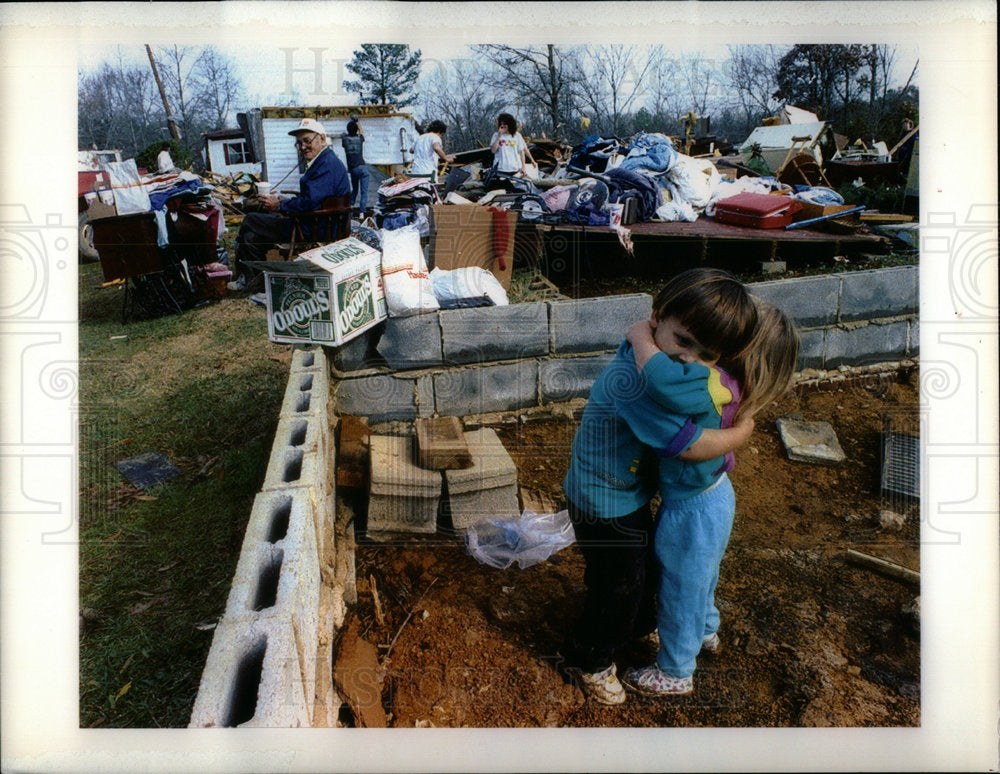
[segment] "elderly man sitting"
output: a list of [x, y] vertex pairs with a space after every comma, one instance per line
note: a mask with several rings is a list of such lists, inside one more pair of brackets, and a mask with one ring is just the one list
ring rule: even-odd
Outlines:
[[300, 179], [300, 195], [286, 200], [274, 195], [260, 197], [268, 213], [248, 213], [244, 218], [237, 236], [235, 269], [241, 275], [228, 286], [233, 290], [243, 290], [256, 275], [244, 262], [264, 260], [269, 249], [279, 242], [289, 240], [294, 225], [288, 214], [318, 210], [326, 197], [351, 195], [351, 184], [345, 167], [327, 144], [327, 135], [322, 125], [316, 119], [306, 118], [288, 134], [296, 137], [295, 145], [307, 168]]

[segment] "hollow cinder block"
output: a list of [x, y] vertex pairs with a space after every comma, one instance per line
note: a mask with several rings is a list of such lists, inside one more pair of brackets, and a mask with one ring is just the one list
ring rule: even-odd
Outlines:
[[[224, 620], [249, 622], [263, 618], [288, 618], [292, 624], [297, 648], [303, 668], [303, 678], [311, 685], [315, 679], [315, 660], [318, 644], [319, 610], [321, 574], [313, 520], [308, 511], [311, 506], [303, 495], [296, 499], [263, 493], [257, 497], [227, 601]], [[314, 695], [309, 693], [306, 701], [311, 716]]]
[[290, 372], [280, 410], [280, 416], [299, 416], [311, 413], [326, 411], [326, 401], [329, 395], [328, 376], [327, 380], [327, 388], [325, 394], [319, 386], [325, 380], [318, 369], [311, 371]]
[[261, 491], [277, 490], [292, 487], [315, 487], [318, 494], [328, 492], [329, 487], [326, 481], [324, 460], [315, 452], [305, 452], [299, 447], [277, 444], [277, 438], [272, 450]]
[[326, 455], [329, 445], [330, 430], [327, 423], [320, 417], [313, 414], [308, 414], [300, 416], [280, 416], [271, 451], [278, 446], [300, 450], [306, 453], [315, 453], [320, 456]]
[[311, 716], [306, 696], [310, 689], [305, 680], [291, 621], [287, 616], [250, 619], [223, 619], [216, 629], [189, 723], [189, 728], [228, 727], [261, 728], [293, 728], [310, 726]]

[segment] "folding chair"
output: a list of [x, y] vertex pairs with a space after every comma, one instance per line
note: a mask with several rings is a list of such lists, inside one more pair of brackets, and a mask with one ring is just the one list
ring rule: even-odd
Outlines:
[[[301, 251], [303, 244], [333, 242], [350, 236], [351, 194], [347, 194], [340, 196], [326, 197], [318, 210], [292, 214], [293, 227], [286, 260], [292, 260], [296, 252], [297, 243]], [[311, 225], [313, 230], [311, 240], [306, 240], [303, 226]]]

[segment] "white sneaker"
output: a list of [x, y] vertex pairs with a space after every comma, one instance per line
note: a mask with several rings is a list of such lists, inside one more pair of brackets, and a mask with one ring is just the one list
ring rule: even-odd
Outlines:
[[629, 689], [644, 695], [655, 696], [686, 695], [693, 692], [693, 678], [689, 676], [681, 678], [672, 676], [662, 671], [656, 664], [640, 668], [629, 668], [624, 674], [622, 680]]
[[568, 668], [567, 671], [579, 678], [579, 684], [584, 693], [593, 698], [596, 702], [607, 705], [615, 705], [623, 703], [626, 699], [626, 693], [616, 674], [616, 665], [613, 664], [606, 669], [599, 672], [591, 673], [583, 672], [577, 668]]

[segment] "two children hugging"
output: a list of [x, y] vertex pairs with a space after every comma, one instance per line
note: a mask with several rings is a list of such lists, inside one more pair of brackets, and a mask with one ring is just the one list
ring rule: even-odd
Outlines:
[[[611, 363], [595, 382], [573, 443], [570, 467], [564, 482], [570, 517], [586, 564], [584, 609], [563, 646], [564, 668], [577, 678], [583, 690], [600, 703], [617, 704], [626, 700], [622, 680], [632, 691], [653, 696], [681, 695], [693, 692], [693, 676], [699, 652], [719, 652], [719, 613], [713, 601], [721, 563], [735, 515], [735, 497], [726, 472], [734, 468], [733, 451], [748, 439], [754, 427], [753, 415], [788, 389], [797, 362], [799, 336], [779, 309], [752, 297], [741, 283], [719, 269], [694, 269], [674, 277], [654, 298], [651, 318], [632, 325]], [[655, 663], [627, 670], [619, 681], [614, 657], [630, 639], [659, 640]], [[663, 501], [654, 518], [649, 504], [658, 491]]]

